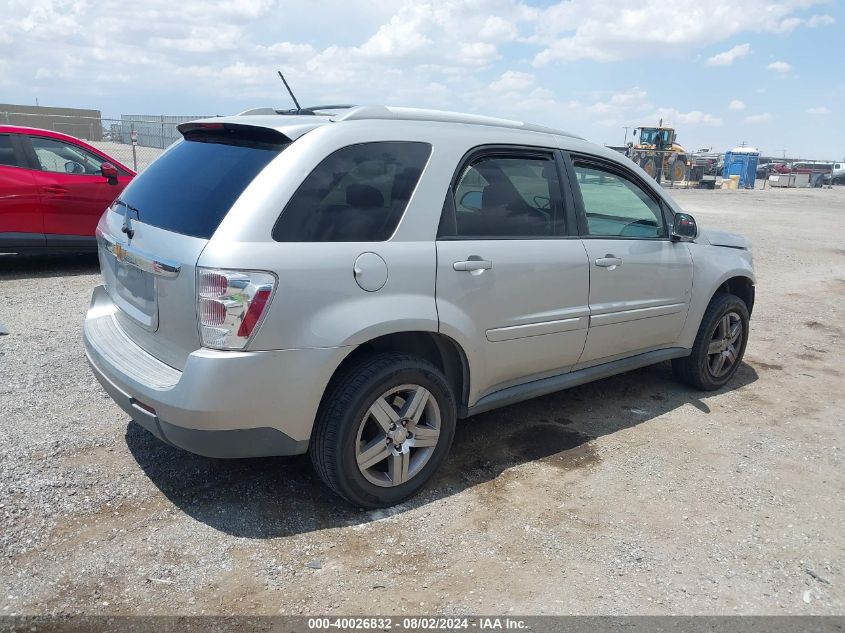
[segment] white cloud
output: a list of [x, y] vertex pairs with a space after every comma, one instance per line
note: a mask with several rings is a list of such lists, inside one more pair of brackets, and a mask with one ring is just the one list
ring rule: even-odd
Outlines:
[[647, 92], [636, 86], [631, 89], [626, 91], [615, 93], [610, 97], [610, 102], [615, 105], [626, 106], [640, 103], [647, 97]]
[[762, 114], [751, 115], [745, 118], [745, 122], [752, 124], [757, 124], [770, 122], [774, 117], [769, 113], [760, 113]]
[[707, 59], [707, 64], [713, 66], [725, 66], [732, 65], [734, 61], [748, 55], [751, 51], [751, 46], [747, 42], [736, 46], [726, 51], [717, 54]]
[[483, 66], [488, 64], [499, 58], [495, 45], [485, 42], [474, 42], [476, 43], [463, 44], [458, 48], [457, 61], [474, 66]]
[[607, 91], [594, 94], [592, 103], [582, 107], [584, 111], [602, 117], [597, 120], [600, 125], [607, 127], [611, 126], [636, 125], [641, 124], [648, 113], [653, 107], [648, 101], [648, 91], [636, 86], [629, 89], [613, 92]]
[[824, 14], [826, 15], [815, 15], [806, 20], [804, 24], [808, 27], [813, 28], [821, 26], [826, 26], [834, 23], [836, 21], [832, 16]]
[[812, 107], [807, 109], [807, 113], [816, 116], [822, 116], [830, 114], [831, 111], [826, 107], [819, 106], [817, 107]]
[[730, 102], [728, 106], [730, 110], [739, 111], [746, 109], [746, 105], [742, 100], [735, 99]]
[[[281, 68], [303, 105], [324, 102], [385, 103], [470, 111], [534, 121], [593, 137], [603, 127], [656, 124], [661, 114], [689, 139], [704, 144], [733, 143], [749, 112], [727, 105], [735, 95], [755, 96], [752, 84], [745, 93], [726, 85], [691, 88], [681, 95], [671, 90], [672, 74], [697, 65], [729, 66], [760, 52], [757, 38], [765, 35], [774, 50], [785, 51], [789, 41], [777, 42], [775, 35], [798, 29], [825, 28], [835, 19], [812, 9], [825, 3], [814, 0], [747, 0], [741, 4], [720, 0], [677, 0], [667, 12], [665, 0], [404, 0], [378, 3], [365, 0], [320, 0], [318, 11], [297, 11], [281, 0], [245, 0], [227, 3], [204, 0], [155, 0], [110, 6], [107, 11], [90, 0], [12, 0], [5, 4], [0, 39], [0, 83], [4, 100], [99, 108], [110, 115], [136, 110], [197, 114], [234, 112], [257, 106], [291, 107], [275, 71]], [[531, 66], [581, 60], [644, 60], [659, 70], [632, 74], [624, 67], [605, 73], [588, 64], [538, 71]], [[800, 112], [810, 107], [796, 95], [783, 95], [783, 81], [778, 89], [770, 87], [768, 97]], [[809, 93], [821, 80], [805, 73], [801, 81]], [[837, 127], [824, 142], [842, 146]], [[624, 71], [633, 78], [626, 84], [612, 81]], [[795, 68], [774, 73], [791, 79]], [[817, 123], [805, 113], [805, 126]], [[704, 92], [714, 99], [702, 106]], [[779, 58], [755, 62], [761, 67]]]
[[724, 123], [722, 119], [713, 115], [697, 110], [686, 112], [681, 112], [673, 108], [658, 108], [657, 113], [651, 118], [662, 118], [667, 125], [715, 126], [720, 126]]
[[555, 3], [538, 14], [536, 32], [528, 39], [546, 47], [534, 57], [534, 65], [540, 66], [556, 62], [569, 62], [584, 59], [611, 61], [634, 58], [687, 56], [695, 49], [725, 41], [744, 32], [780, 33], [803, 26], [820, 26], [828, 22], [824, 17], [797, 18], [794, 13], [819, 2], [819, 0], [789, 0], [785, 2], [770, 0], [748, 0], [739, 4], [723, 0], [711, 0], [706, 7], [696, 0], [677, 0], [668, 12], [664, 0], [647, 0], [623, 5], [616, 0], [569, 0]]
[[807, 18], [792, 17], [785, 19], [780, 22], [779, 28], [775, 29], [776, 32], [787, 33], [792, 31], [799, 27], [803, 26], [809, 28], [815, 28], [829, 25], [834, 23], [835, 19], [829, 15], [824, 14], [822, 15], [814, 15]]
[[522, 92], [526, 91], [534, 87], [535, 82], [535, 78], [533, 74], [509, 70], [505, 72], [497, 79], [492, 82], [489, 87], [495, 92], [512, 92], [510, 91]]
[[487, 18], [478, 34], [478, 38], [483, 41], [487, 41], [497, 43], [514, 40], [518, 34], [518, 30], [516, 26], [513, 22], [507, 20], [502, 17], [493, 15]]
[[789, 63], [782, 61], [776, 61], [771, 63], [767, 67], [767, 69], [780, 73], [787, 73], [791, 71], [792, 67]]
[[[473, 110], [518, 119], [532, 118], [536, 121], [544, 121], [553, 126], [560, 127], [570, 127], [562, 122], [577, 114], [581, 106], [579, 102], [573, 100], [567, 101], [558, 100], [552, 91], [538, 85], [533, 74], [519, 71], [507, 70], [488, 85], [479, 87], [470, 94]], [[527, 112], [532, 114], [528, 118]]]
[[173, 37], [154, 37], [150, 39], [150, 44], [155, 48], [196, 53], [218, 53], [222, 51], [233, 50], [237, 48], [243, 36], [243, 27], [232, 25], [225, 24], [221, 25], [203, 25], [191, 26], [187, 33], [177, 35]]
[[314, 56], [317, 51], [309, 44], [298, 44], [285, 41], [276, 43], [266, 47], [266, 53], [275, 57], [286, 59], [290, 58], [299, 59], [308, 58]]
[[432, 43], [427, 33], [426, 27], [431, 18], [425, 5], [404, 9], [392, 17], [389, 23], [385, 24], [358, 49], [364, 56], [374, 58], [389, 57], [401, 57], [423, 49]]

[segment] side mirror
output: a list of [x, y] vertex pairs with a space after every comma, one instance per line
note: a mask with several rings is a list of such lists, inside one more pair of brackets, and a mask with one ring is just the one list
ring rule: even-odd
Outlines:
[[482, 206], [482, 195], [481, 191], [468, 191], [460, 198], [460, 206], [475, 211], [479, 211]]
[[118, 171], [116, 167], [110, 163], [106, 162], [101, 164], [101, 173], [103, 177], [105, 177], [110, 185], [118, 185]]
[[672, 241], [693, 241], [698, 237], [699, 233], [696, 221], [691, 215], [684, 213], [675, 213], [671, 234]]

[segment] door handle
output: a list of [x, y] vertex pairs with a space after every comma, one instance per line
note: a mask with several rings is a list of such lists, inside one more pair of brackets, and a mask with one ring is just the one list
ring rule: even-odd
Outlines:
[[58, 185], [48, 185], [42, 188], [47, 193], [57, 195], [67, 194], [68, 190], [66, 188]]
[[622, 259], [615, 256], [611, 254], [608, 254], [604, 257], [595, 259], [595, 264], [600, 267], [611, 269], [611, 270], [617, 267], [622, 265]]
[[476, 256], [471, 256], [468, 260], [462, 261], [454, 262], [453, 267], [454, 271], [465, 271], [470, 272], [487, 270], [492, 268], [492, 262], [488, 260], [484, 260]]

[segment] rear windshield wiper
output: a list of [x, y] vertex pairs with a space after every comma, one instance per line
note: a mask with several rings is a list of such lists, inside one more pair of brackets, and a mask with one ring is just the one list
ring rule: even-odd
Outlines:
[[119, 205], [125, 207], [126, 211], [121, 231], [131, 240], [134, 236], [134, 229], [131, 228], [130, 217], [130, 212], [134, 212], [136, 220], [140, 220], [140, 210], [119, 198], [114, 201], [113, 205]]
[[118, 198], [114, 201], [113, 205], [119, 205], [124, 207], [130, 211], [135, 213], [135, 219], [140, 219], [140, 211], [135, 207]]

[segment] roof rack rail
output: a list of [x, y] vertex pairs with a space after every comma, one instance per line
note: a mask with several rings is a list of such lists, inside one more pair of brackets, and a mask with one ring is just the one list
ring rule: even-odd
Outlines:
[[332, 118], [334, 122], [357, 120], [388, 119], [411, 121], [447, 122], [517, 129], [559, 135], [580, 139], [580, 137], [571, 133], [547, 127], [514, 120], [479, 115], [427, 109], [385, 106], [358, 106], [350, 109], [343, 114]]

